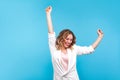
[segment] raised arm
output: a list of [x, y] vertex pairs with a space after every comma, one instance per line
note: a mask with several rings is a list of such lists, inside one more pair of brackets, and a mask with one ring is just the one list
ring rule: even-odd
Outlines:
[[52, 7], [50, 6], [46, 8], [46, 14], [48, 27], [48, 32], [51, 34], [55, 33], [54, 32], [52, 22], [51, 15]]
[[99, 29], [97, 32], [98, 33], [98, 37], [94, 43], [93, 42], [92, 46], [94, 49], [98, 46], [101, 41], [103, 37], [103, 33], [102, 30]]

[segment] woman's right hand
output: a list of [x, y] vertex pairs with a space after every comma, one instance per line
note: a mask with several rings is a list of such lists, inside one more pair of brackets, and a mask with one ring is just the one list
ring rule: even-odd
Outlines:
[[46, 13], [50, 14], [52, 10], [52, 7], [50, 6], [49, 5], [46, 9]]

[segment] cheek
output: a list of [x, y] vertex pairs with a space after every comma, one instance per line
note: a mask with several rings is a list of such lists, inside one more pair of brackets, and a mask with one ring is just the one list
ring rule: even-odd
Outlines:
[[65, 41], [65, 43], [67, 43], [71, 44], [73, 42], [71, 41]]
[[64, 43], [68, 42], [66, 41], [68, 40], [64, 40]]
[[62, 44], [66, 44], [67, 42], [65, 39], [62, 43]]

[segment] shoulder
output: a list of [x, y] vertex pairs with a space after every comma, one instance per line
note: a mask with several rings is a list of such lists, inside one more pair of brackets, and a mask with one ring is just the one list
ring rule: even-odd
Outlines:
[[73, 45], [73, 49], [75, 49], [79, 47], [82, 47], [80, 46], [79, 46], [75, 44]]

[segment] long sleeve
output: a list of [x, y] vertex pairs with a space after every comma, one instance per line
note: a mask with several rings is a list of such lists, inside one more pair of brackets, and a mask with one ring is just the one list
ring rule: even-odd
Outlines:
[[49, 33], [48, 34], [48, 38], [49, 46], [51, 53], [52, 55], [53, 53], [54, 52], [56, 48], [55, 47], [55, 40], [56, 42], [55, 31], [53, 34]]
[[79, 55], [85, 54], [89, 54], [93, 52], [94, 52], [94, 48], [90, 45], [91, 46], [82, 46], [74, 45], [75, 50], [78, 56]]

